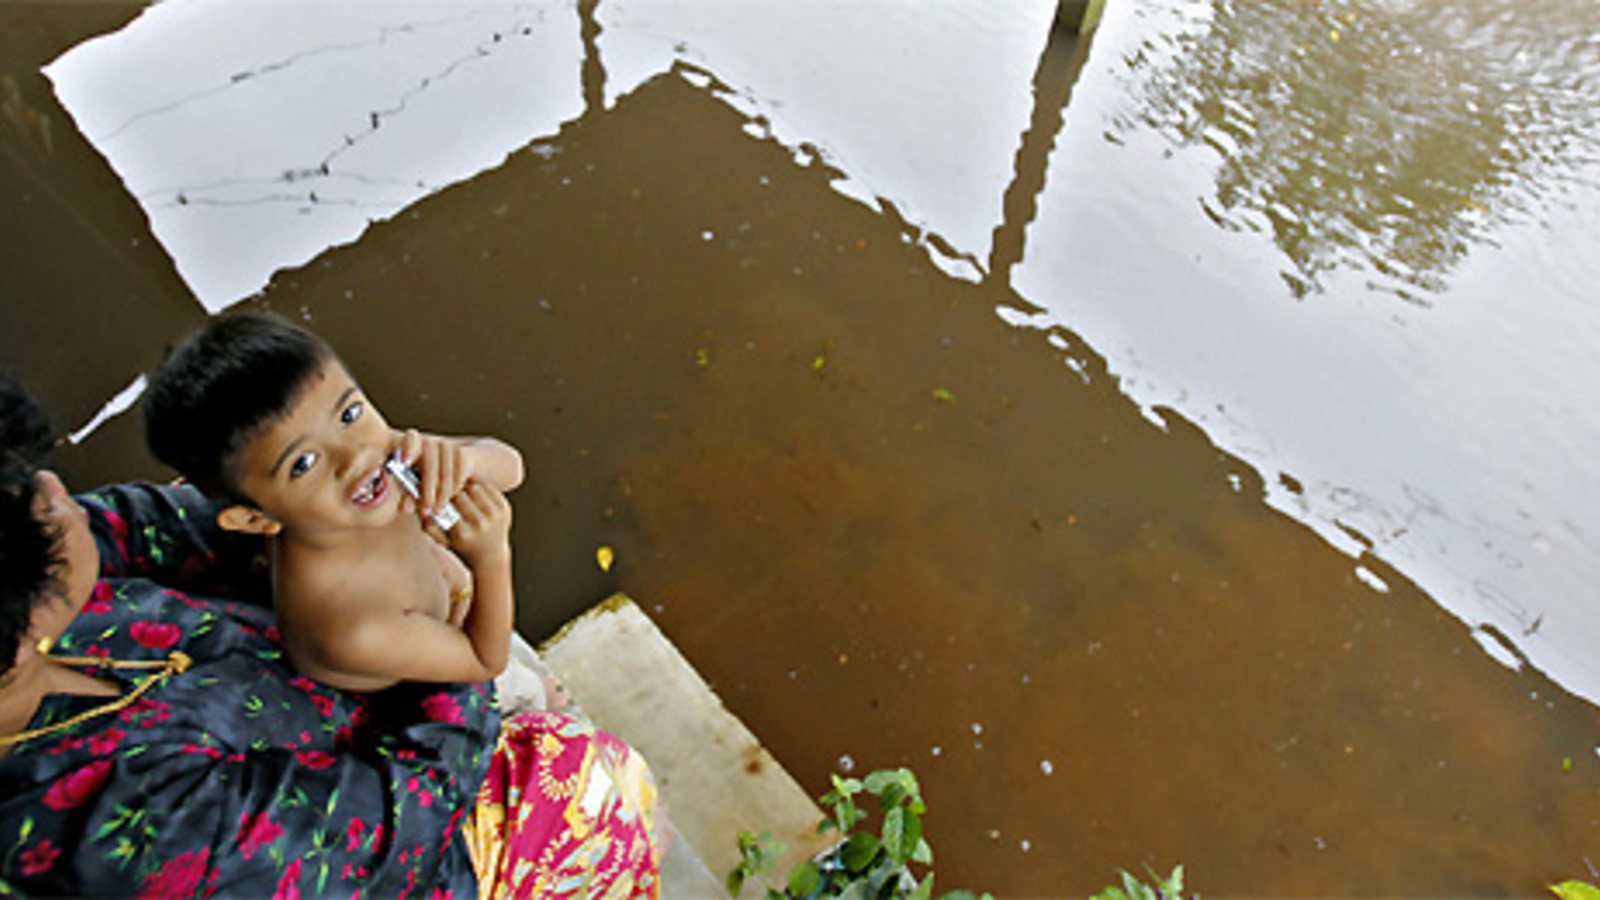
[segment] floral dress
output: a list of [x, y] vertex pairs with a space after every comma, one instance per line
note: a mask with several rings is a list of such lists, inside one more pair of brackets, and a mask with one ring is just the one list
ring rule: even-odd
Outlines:
[[[286, 664], [271, 614], [254, 604], [205, 600], [157, 585], [156, 580], [239, 596], [248, 592], [208, 580], [221, 571], [243, 571], [205, 502], [191, 489], [131, 485], [80, 497], [91, 518], [102, 559], [102, 576], [89, 603], [57, 645], [56, 655], [158, 662], [185, 653], [193, 665], [161, 681], [123, 709], [20, 743], [0, 764], [0, 893], [166, 897], [473, 897], [478, 885], [460, 825], [471, 814], [501, 728], [490, 685], [404, 685], [370, 696], [348, 693], [299, 677]], [[48, 726], [102, 705], [105, 698], [48, 696], [29, 727]], [[150, 675], [137, 670], [105, 669], [95, 674], [123, 683], [125, 694]]]
[[593, 726], [579, 714], [531, 712], [506, 720], [473, 815], [464, 823], [479, 878], [480, 896], [492, 900], [515, 898], [632, 900], [660, 895], [655, 786], [644, 759], [627, 744]]

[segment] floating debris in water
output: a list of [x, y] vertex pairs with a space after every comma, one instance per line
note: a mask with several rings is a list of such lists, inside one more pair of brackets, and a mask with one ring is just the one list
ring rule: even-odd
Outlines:
[[596, 550], [596, 561], [602, 572], [609, 572], [614, 562], [614, 551], [610, 546], [602, 545]]
[[1044, 775], [1048, 776], [1053, 774], [1053, 764], [1051, 760], [1047, 759], [1041, 761], [1040, 766], [1041, 770]]
[[1378, 575], [1366, 567], [1358, 564], [1355, 568], [1356, 576], [1378, 593], [1389, 593], [1390, 589], [1387, 583], [1382, 580]]
[[848, 754], [843, 754], [838, 761], [838, 766], [841, 772], [848, 774], [854, 770], [855, 766], [855, 762], [852, 756]]

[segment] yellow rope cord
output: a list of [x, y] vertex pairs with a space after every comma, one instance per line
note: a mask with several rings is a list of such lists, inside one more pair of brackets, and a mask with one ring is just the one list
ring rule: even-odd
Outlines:
[[160, 669], [141, 681], [126, 695], [57, 723], [7, 736], [0, 736], [0, 747], [8, 746], [70, 728], [95, 717], [119, 711], [135, 702], [142, 695], [171, 676], [189, 670], [193, 659], [180, 651], [173, 651], [165, 661], [122, 661], [91, 657], [49, 657], [56, 662], [67, 665], [122, 669]]

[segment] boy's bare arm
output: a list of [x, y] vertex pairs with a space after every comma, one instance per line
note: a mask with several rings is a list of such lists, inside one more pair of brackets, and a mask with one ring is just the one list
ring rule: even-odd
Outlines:
[[480, 657], [493, 671], [492, 677], [503, 671], [508, 662], [510, 640], [514, 629], [515, 603], [509, 534], [512, 517], [510, 503], [500, 490], [478, 481], [471, 481], [454, 500], [462, 519], [449, 534], [450, 545], [467, 563], [473, 578], [473, 599], [462, 629], [479, 651]]
[[482, 653], [465, 631], [419, 612], [399, 612], [374, 608], [367, 616], [349, 615], [350, 609], [326, 620], [331, 629], [299, 642], [300, 653], [291, 653], [291, 661], [304, 673], [320, 681], [349, 690], [376, 691], [400, 681], [445, 682], [476, 682], [494, 677], [504, 670], [505, 654]]
[[296, 622], [290, 649], [293, 660], [306, 674], [333, 685], [354, 690], [375, 690], [399, 680], [442, 682], [482, 681], [497, 676], [506, 666], [515, 617], [509, 536], [511, 506], [501, 492], [475, 481], [455, 499], [463, 520], [448, 534], [452, 547], [467, 561], [474, 581], [474, 597], [461, 628], [395, 603], [393, 592], [407, 590], [407, 585], [367, 583], [354, 596], [348, 583], [339, 603], [305, 604], [315, 618]]

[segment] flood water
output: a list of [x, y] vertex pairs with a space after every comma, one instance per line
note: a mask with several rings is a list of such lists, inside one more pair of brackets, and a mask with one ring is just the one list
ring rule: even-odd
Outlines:
[[135, 415], [96, 416], [178, 337], [221, 307], [267, 308], [306, 322], [334, 343], [390, 420], [449, 433], [494, 433], [523, 448], [530, 478], [515, 496], [520, 629], [535, 642], [614, 590], [629, 592], [808, 791], [822, 793], [830, 773], [910, 764], [922, 778], [940, 889], [968, 886], [1008, 897], [1084, 895], [1131, 871], [1182, 864], [1201, 895], [1530, 896], [1562, 878], [1600, 879], [1600, 549], [1599, 355], [1600, 9], [1588, 0], [1208, 0], [1112, 0], [1092, 38], [1051, 27], [1055, 3], [759, 2], [295, 4], [170, 0], [159, 5], [44, 3], [1, 7], [0, 357], [46, 399], [75, 440], [57, 459], [71, 484], [167, 475], [142, 452]]

